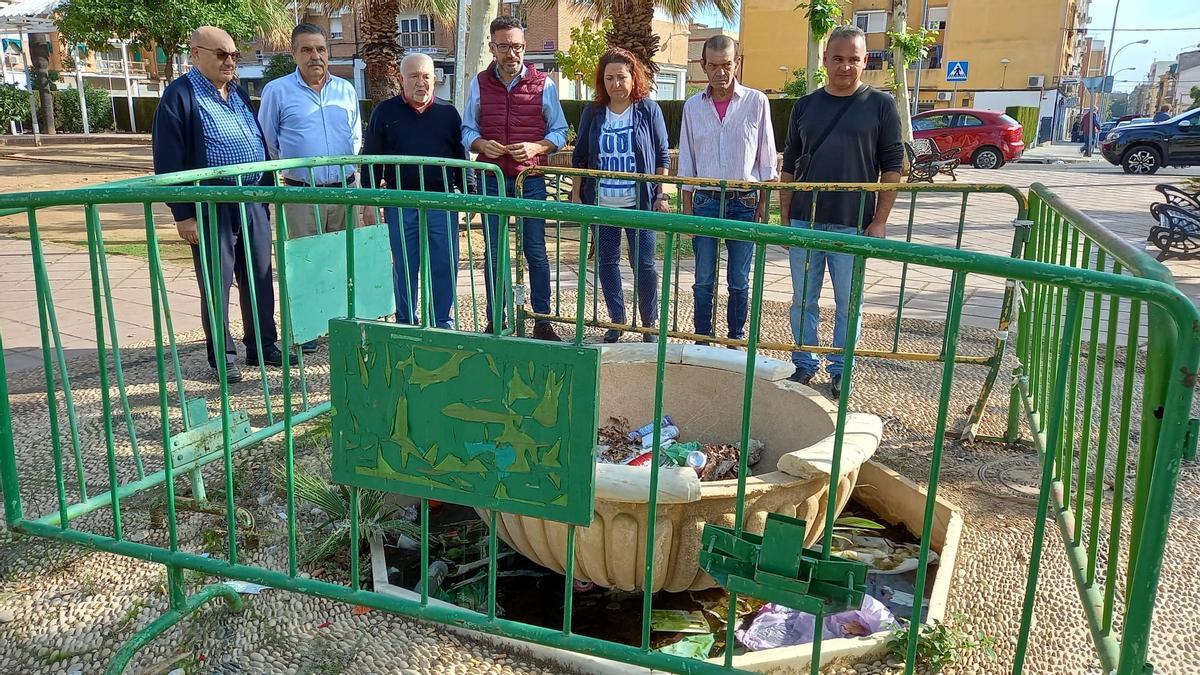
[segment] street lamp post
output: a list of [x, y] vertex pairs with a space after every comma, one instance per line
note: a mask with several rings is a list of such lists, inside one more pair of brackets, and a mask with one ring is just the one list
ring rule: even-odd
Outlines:
[[780, 94], [783, 95], [787, 84], [789, 79], [788, 73], [789, 69], [786, 65], [779, 65], [778, 69], [781, 73], [783, 77], [783, 84], [780, 90]]
[[1005, 89], [1007, 67], [1011, 62], [1008, 58], [1004, 58], [999, 62], [1002, 66], [1002, 77], [1001, 90]]

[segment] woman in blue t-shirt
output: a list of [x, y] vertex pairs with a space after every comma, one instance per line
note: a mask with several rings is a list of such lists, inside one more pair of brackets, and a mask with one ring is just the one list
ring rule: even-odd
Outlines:
[[[573, 161], [575, 167], [625, 173], [667, 175], [669, 166], [668, 137], [662, 110], [649, 96], [649, 81], [644, 69], [631, 53], [621, 48], [610, 48], [601, 57], [595, 79], [595, 102], [584, 108], [579, 122]], [[572, 201], [614, 208], [669, 211], [668, 199], [658, 184], [614, 177], [575, 180], [572, 192]], [[624, 228], [630, 251], [630, 264], [634, 271], [634, 293], [643, 326], [653, 327], [657, 320], [657, 294], [658, 278], [655, 260], [655, 232]], [[598, 276], [611, 321], [616, 324], [626, 324], [626, 316], [620, 269], [621, 227], [598, 225], [596, 235]], [[622, 331], [611, 329], [604, 334], [604, 341], [611, 343], [619, 339]], [[644, 332], [642, 340], [653, 343], [655, 336]]]

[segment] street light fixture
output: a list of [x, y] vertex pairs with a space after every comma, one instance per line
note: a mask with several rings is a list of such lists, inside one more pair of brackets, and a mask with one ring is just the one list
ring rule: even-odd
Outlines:
[[1006, 75], [1007, 67], [1011, 62], [1008, 58], [1004, 58], [999, 61], [1002, 66], [1002, 78], [1001, 89], [1004, 90], [1005, 89]]
[[[786, 87], [788, 80], [788, 66], [784, 65], [779, 65], [778, 69], [783, 75], [783, 86]], [[781, 87], [780, 93], [783, 94], [783, 88]]]

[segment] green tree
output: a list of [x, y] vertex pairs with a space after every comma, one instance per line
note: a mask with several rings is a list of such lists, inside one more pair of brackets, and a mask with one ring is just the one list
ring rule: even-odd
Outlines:
[[812, 76], [806, 79], [805, 90], [815, 90], [819, 85], [815, 79], [820, 68], [823, 43], [826, 37], [836, 28], [843, 13], [840, 0], [810, 0], [795, 5], [795, 11], [803, 11], [808, 22], [808, 37], [805, 73]]
[[269, 60], [263, 71], [262, 86], [273, 80], [290, 74], [296, 70], [296, 65], [290, 54], [274, 54]]
[[286, 44], [293, 26], [293, 19], [285, 0], [225, 0], [218, 2], [203, 0], [172, 0], [168, 2], [153, 0], [71, 0], [61, 7], [56, 21], [62, 40], [68, 44], [83, 43], [96, 50], [109, 48], [109, 41], [114, 37], [131, 41], [131, 47], [136, 50], [152, 50], [157, 46], [168, 56], [164, 74], [167, 80], [173, 79], [172, 57], [184, 51], [190, 34], [200, 26], [213, 25], [225, 29], [237, 42], [246, 42], [258, 36], [271, 45]]
[[597, 26], [593, 21], [586, 19], [579, 25], [570, 29], [571, 44], [567, 51], [559, 50], [555, 52], [555, 59], [563, 76], [577, 81], [576, 98], [582, 98], [582, 93], [579, 87], [579, 81], [589, 81], [596, 71], [601, 57], [608, 47], [606, 35], [612, 28], [612, 22], [608, 19], [604, 19], [601, 25]]
[[29, 106], [30, 96], [29, 92], [19, 89], [15, 85], [0, 84], [0, 125], [3, 133], [7, 133], [10, 120], [21, 122], [29, 119]]
[[1191, 109], [1200, 108], [1200, 85], [1196, 85], [1191, 88], [1189, 93], [1193, 100], [1189, 110]]
[[[808, 94], [808, 80], [807, 73], [805, 68], [797, 68], [792, 70], [787, 80], [781, 89], [781, 93], [784, 98], [799, 98]], [[826, 70], [822, 67], [815, 72], [814, 80], [816, 88], [824, 85], [827, 79]]]

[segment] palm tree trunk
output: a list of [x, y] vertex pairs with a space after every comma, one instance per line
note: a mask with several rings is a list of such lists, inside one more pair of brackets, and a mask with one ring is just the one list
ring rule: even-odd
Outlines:
[[608, 14], [612, 21], [612, 28], [606, 36], [610, 46], [625, 48], [636, 56], [651, 76], [658, 72], [658, 66], [652, 59], [659, 50], [660, 43], [659, 36], [653, 31], [654, 5], [653, 0], [620, 0], [611, 3]]
[[399, 4], [397, 0], [368, 0], [365, 4], [362, 22], [362, 46], [360, 51], [366, 66], [367, 87], [370, 98], [377, 102], [396, 96], [400, 90], [400, 80], [398, 63], [405, 50], [399, 45], [398, 26]]

